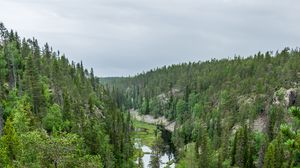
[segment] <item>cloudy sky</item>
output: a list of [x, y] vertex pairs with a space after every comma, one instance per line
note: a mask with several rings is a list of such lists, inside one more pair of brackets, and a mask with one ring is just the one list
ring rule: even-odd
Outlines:
[[0, 19], [7, 27], [18, 31], [21, 36], [37, 38], [41, 44], [48, 42], [54, 49], [66, 54], [69, 59], [77, 62], [82, 60], [85, 66], [94, 68], [95, 73], [99, 76], [122, 76], [133, 75], [140, 72], [165, 65], [190, 61], [208, 60], [212, 58], [227, 58], [235, 55], [248, 56], [259, 51], [280, 50], [287, 46], [294, 48], [300, 46], [300, 0], [294, 0], [0, 0]]

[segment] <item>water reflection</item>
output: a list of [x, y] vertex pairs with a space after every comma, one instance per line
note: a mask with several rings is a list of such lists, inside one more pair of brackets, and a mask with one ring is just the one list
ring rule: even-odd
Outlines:
[[[140, 148], [141, 148], [144, 154], [142, 158], [143, 163], [144, 167], [144, 168], [148, 168], [149, 163], [150, 165], [151, 157], [151, 152], [152, 152], [151, 148], [145, 145], [143, 145], [137, 144], [138, 143], [140, 142], [136, 142], [136, 143], [136, 147], [141, 146]], [[174, 154], [172, 153], [167, 154], [166, 151], [160, 158], [160, 168], [164, 168], [165, 167], [170, 163], [174, 161]], [[175, 163], [173, 163], [168, 166], [171, 168], [175, 168]], [[135, 162], [138, 163], [138, 160]]]
[[[157, 130], [158, 130], [162, 133], [160, 134], [163, 141], [163, 143], [161, 151], [160, 164], [160, 168], [163, 168], [167, 166], [171, 168], [175, 168], [175, 148], [173, 144], [171, 139], [172, 135], [172, 133], [164, 128], [163, 126], [157, 125]], [[148, 168], [151, 160], [151, 155], [152, 151], [151, 147], [150, 147], [146, 145], [138, 138], [136, 138], [135, 141], [135, 148], [140, 149], [143, 151], [143, 157], [141, 158], [143, 163], [144, 168]], [[146, 133], [148, 132], [147, 129], [138, 128], [134, 131], [140, 132], [144, 132]], [[138, 160], [140, 159], [137, 159], [136, 163], [138, 163]]]

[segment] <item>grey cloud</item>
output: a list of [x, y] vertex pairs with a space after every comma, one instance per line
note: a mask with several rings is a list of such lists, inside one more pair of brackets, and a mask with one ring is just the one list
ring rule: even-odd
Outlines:
[[100, 76], [114, 76], [131, 75], [167, 64], [178, 63], [188, 61], [208, 60], [212, 58], [225, 58], [237, 55], [247, 56], [260, 51], [277, 50], [287, 46], [298, 47], [300, 40], [299, 24], [300, 14], [299, 9], [300, 1], [294, 0], [178, 0], [89, 0], [82, 1], [77, 0], [0, 0], [5, 9], [0, 11], [0, 20], [4, 22], [7, 27], [18, 30], [20, 34], [29, 37], [34, 36], [43, 43], [48, 42], [55, 48], [65, 53], [72, 60], [78, 61], [82, 60], [87, 67], [94, 67], [95, 73]]

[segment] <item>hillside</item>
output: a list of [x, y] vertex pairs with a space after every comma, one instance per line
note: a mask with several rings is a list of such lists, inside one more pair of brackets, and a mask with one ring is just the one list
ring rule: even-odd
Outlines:
[[85, 69], [82, 62], [78, 63], [68, 60], [65, 55], [55, 51], [47, 44], [40, 48], [37, 39], [21, 39], [15, 30], [8, 31], [1, 22], [0, 25], [0, 167], [85, 167], [126, 168], [151, 166], [157, 168], [163, 165], [180, 168], [251, 167], [265, 168], [300, 167], [300, 83], [300, 50], [286, 48], [279, 52], [258, 53], [249, 57], [235, 57], [231, 59], [212, 60], [203, 62], [191, 62], [157, 68], [133, 77], [101, 78], [95, 76], [93, 70]]
[[[176, 65], [166, 66], [127, 78], [101, 78], [101, 82], [105, 83], [120, 108], [125, 109], [137, 109], [141, 115], [150, 115], [156, 118], [163, 116], [172, 122], [176, 121], [175, 129], [173, 135], [173, 142], [176, 146], [178, 159], [178, 167], [229, 167], [233, 166], [240, 167], [269, 167], [271, 163], [277, 167], [286, 167], [298, 165], [298, 154], [289, 152], [299, 148], [286, 146], [286, 142], [294, 137], [286, 137], [284, 132], [279, 128], [290, 128], [285, 123], [292, 124], [296, 120], [291, 113], [295, 115], [299, 112], [297, 108], [292, 108], [288, 114], [290, 107], [300, 105], [299, 93], [300, 53], [299, 49], [286, 49], [275, 53], [271, 52], [259, 53], [249, 57], [235, 57], [231, 59], [213, 60], [202, 62], [185, 63]], [[274, 159], [270, 162], [270, 157]]]
[[132, 167], [133, 144], [131, 142], [131, 122], [129, 117], [118, 109], [105, 90], [93, 73], [93, 68], [89, 71], [83, 67], [83, 63], [70, 62], [66, 56], [54, 51], [47, 43], [41, 48], [36, 39], [21, 39], [16, 32], [7, 30], [1, 22], [0, 27], [0, 44], [0, 167], [88, 167], [92, 168], [99, 167]]

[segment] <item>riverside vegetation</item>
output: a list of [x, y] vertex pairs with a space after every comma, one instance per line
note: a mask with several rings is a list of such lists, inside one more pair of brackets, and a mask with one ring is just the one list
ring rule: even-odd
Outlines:
[[[286, 48], [279, 52], [258, 53], [252, 56], [244, 58], [238, 56], [231, 59], [212, 60], [203, 62], [186, 63], [158, 68], [132, 77], [114, 78], [99, 78], [94, 76], [93, 69], [87, 71], [81, 63], [70, 62], [65, 56], [58, 51], [53, 51], [47, 43], [41, 48], [36, 39], [21, 39], [15, 31], [8, 31], [1, 22], [0, 30], [0, 167], [90, 167], [121, 168], [144, 167], [149, 166], [136, 164], [138, 150], [133, 146], [137, 134], [133, 132], [134, 127], [151, 127], [131, 119], [129, 109], [136, 109], [142, 115], [150, 115], [156, 118], [163, 117], [175, 124], [172, 136], [172, 142], [176, 149], [176, 167], [182, 168], [251, 167], [267, 168], [300, 167], [300, 139], [299, 135], [300, 105], [299, 90], [300, 50]], [[152, 147], [150, 166], [156, 168], [161, 166], [160, 160], [162, 139], [158, 135], [152, 136], [140, 134], [142, 141]]]

